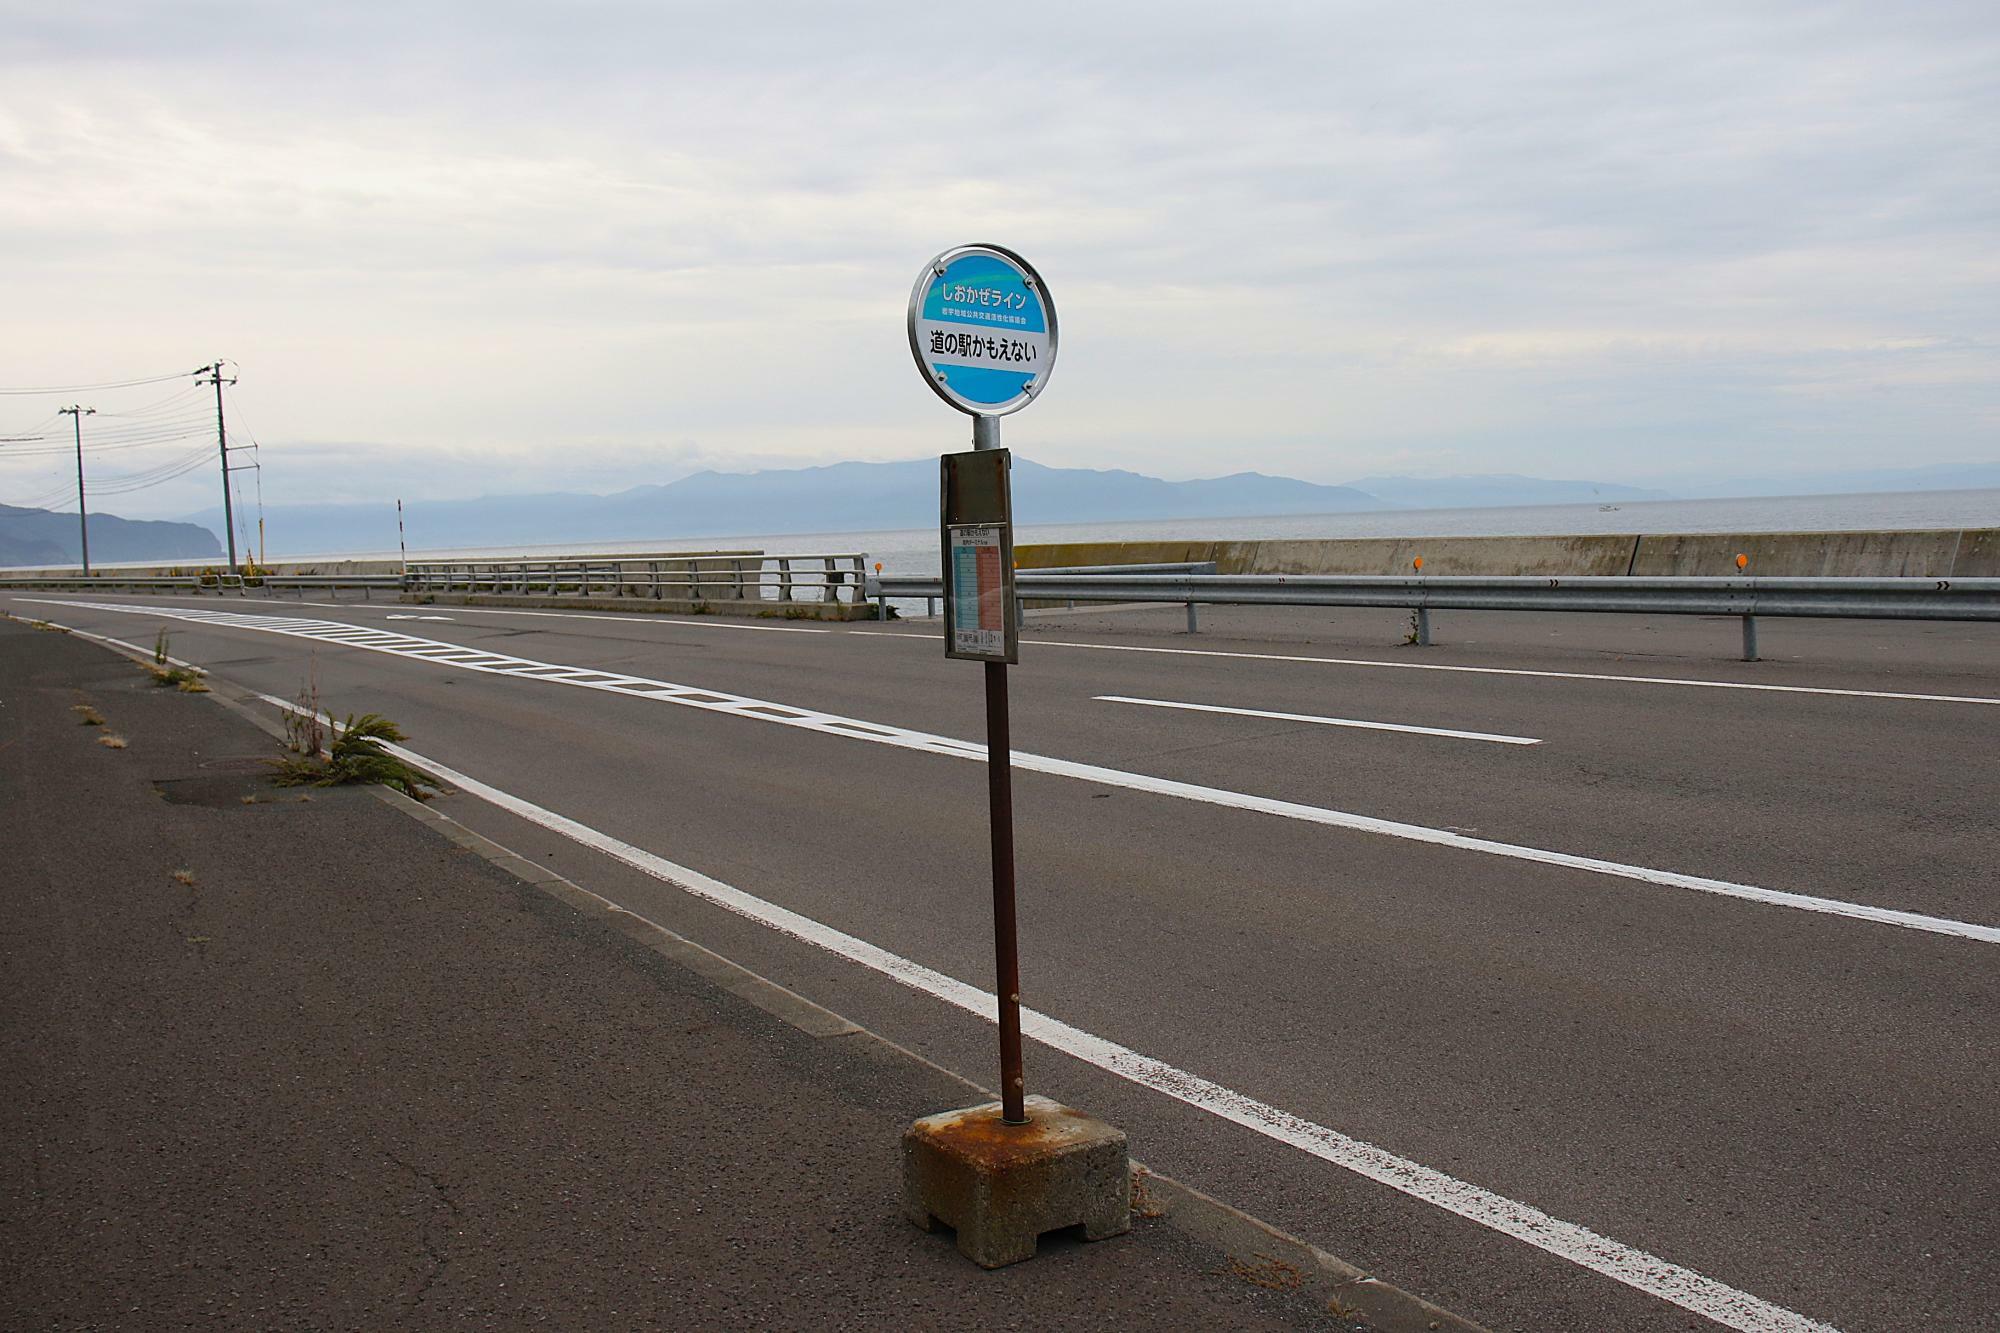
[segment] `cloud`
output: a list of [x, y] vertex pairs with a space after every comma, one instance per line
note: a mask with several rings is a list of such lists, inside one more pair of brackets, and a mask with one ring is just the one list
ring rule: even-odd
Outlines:
[[[917, 384], [902, 338], [902, 303], [921, 260], [951, 242], [1002, 239], [1035, 257], [1063, 306], [1064, 349], [1047, 397], [1007, 429], [1043, 461], [1202, 476], [1249, 466], [1331, 482], [1376, 470], [1540, 471], [1626, 480], [1673, 471], [1753, 472], [1992, 458], [2000, 392], [1999, 215], [2000, 29], [1986, 5], [1938, 3], [1900, 12], [1849, 4], [1447, 7], [1268, 3], [1232, 6], [1016, 5], [987, 31], [916, 5], [18, 5], [0, 68], [0, 240], [11, 260], [2, 384], [88, 382], [233, 356], [273, 497], [620, 487], [709, 467], [911, 456], [958, 444], [966, 428]], [[206, 503], [191, 480], [132, 497], [131, 510]], [[0, 500], [35, 480], [0, 456]]]

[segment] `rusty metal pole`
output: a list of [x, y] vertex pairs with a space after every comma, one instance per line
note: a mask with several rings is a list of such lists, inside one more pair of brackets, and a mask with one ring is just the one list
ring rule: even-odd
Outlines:
[[[995, 938], [997, 1014], [1001, 1057], [1003, 1122], [1015, 1125], [1026, 1125], [1023, 1061], [1020, 1019], [1020, 994], [1015, 882], [1014, 826], [1011, 791], [1011, 749], [1009, 723], [1007, 665], [1001, 662], [984, 663], [988, 754], [989, 803]], [[980, 415], [973, 417], [974, 450], [1001, 448], [999, 418]], [[1002, 614], [1018, 615], [1016, 608], [1007, 608]]]
[[990, 819], [996, 967], [1002, 1082], [1003, 1122], [1025, 1125], [1024, 1086], [1016, 902], [1007, 669], [1005, 663], [985, 662], [985, 673]]

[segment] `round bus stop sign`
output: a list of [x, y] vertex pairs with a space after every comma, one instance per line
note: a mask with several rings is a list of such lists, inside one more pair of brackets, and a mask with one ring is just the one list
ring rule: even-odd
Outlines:
[[1002, 247], [982, 244], [957, 247], [938, 255], [924, 269], [913, 290], [908, 311], [909, 345], [925, 380], [947, 403], [974, 416], [1001, 416], [1018, 410], [1042, 392], [1058, 351], [1056, 310], [1039, 275], [1021, 256]]

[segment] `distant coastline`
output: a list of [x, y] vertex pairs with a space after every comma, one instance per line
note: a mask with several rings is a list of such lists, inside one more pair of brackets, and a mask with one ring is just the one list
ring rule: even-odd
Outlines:
[[[1725, 499], [1617, 501], [1612, 509], [1590, 504], [1350, 512], [1333, 514], [1039, 524], [1021, 520], [1017, 534], [1019, 544], [1119, 540], [1301, 540], [1404, 536], [1552, 536], [1600, 534], [1911, 530], [2000, 527], [2000, 488], [1979, 490]], [[863, 552], [896, 572], [933, 570], [937, 564], [937, 530], [904, 528], [838, 532], [752, 533], [579, 544], [411, 550], [411, 554], [465, 556], [587, 552], [608, 554], [676, 549], [759, 549], [771, 552]], [[362, 553], [316, 552], [285, 559], [328, 557], [395, 559], [396, 550]]]

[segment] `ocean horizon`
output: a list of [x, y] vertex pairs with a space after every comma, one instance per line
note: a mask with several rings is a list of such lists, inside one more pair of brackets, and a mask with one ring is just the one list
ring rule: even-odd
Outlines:
[[[1645, 501], [1417, 510], [1409, 509], [1313, 514], [1035, 524], [1017, 513], [1016, 545], [1105, 541], [1214, 540], [1328, 540], [1383, 537], [1548, 536], [1734, 532], [1885, 531], [2000, 527], [2000, 488], [1974, 490]], [[706, 534], [596, 542], [409, 549], [410, 557], [500, 558], [564, 554], [622, 555], [674, 550], [760, 550], [773, 554], [861, 553], [893, 573], [934, 573], [938, 567], [938, 531], [933, 528]], [[360, 552], [271, 553], [272, 560], [397, 559], [397, 550]]]

